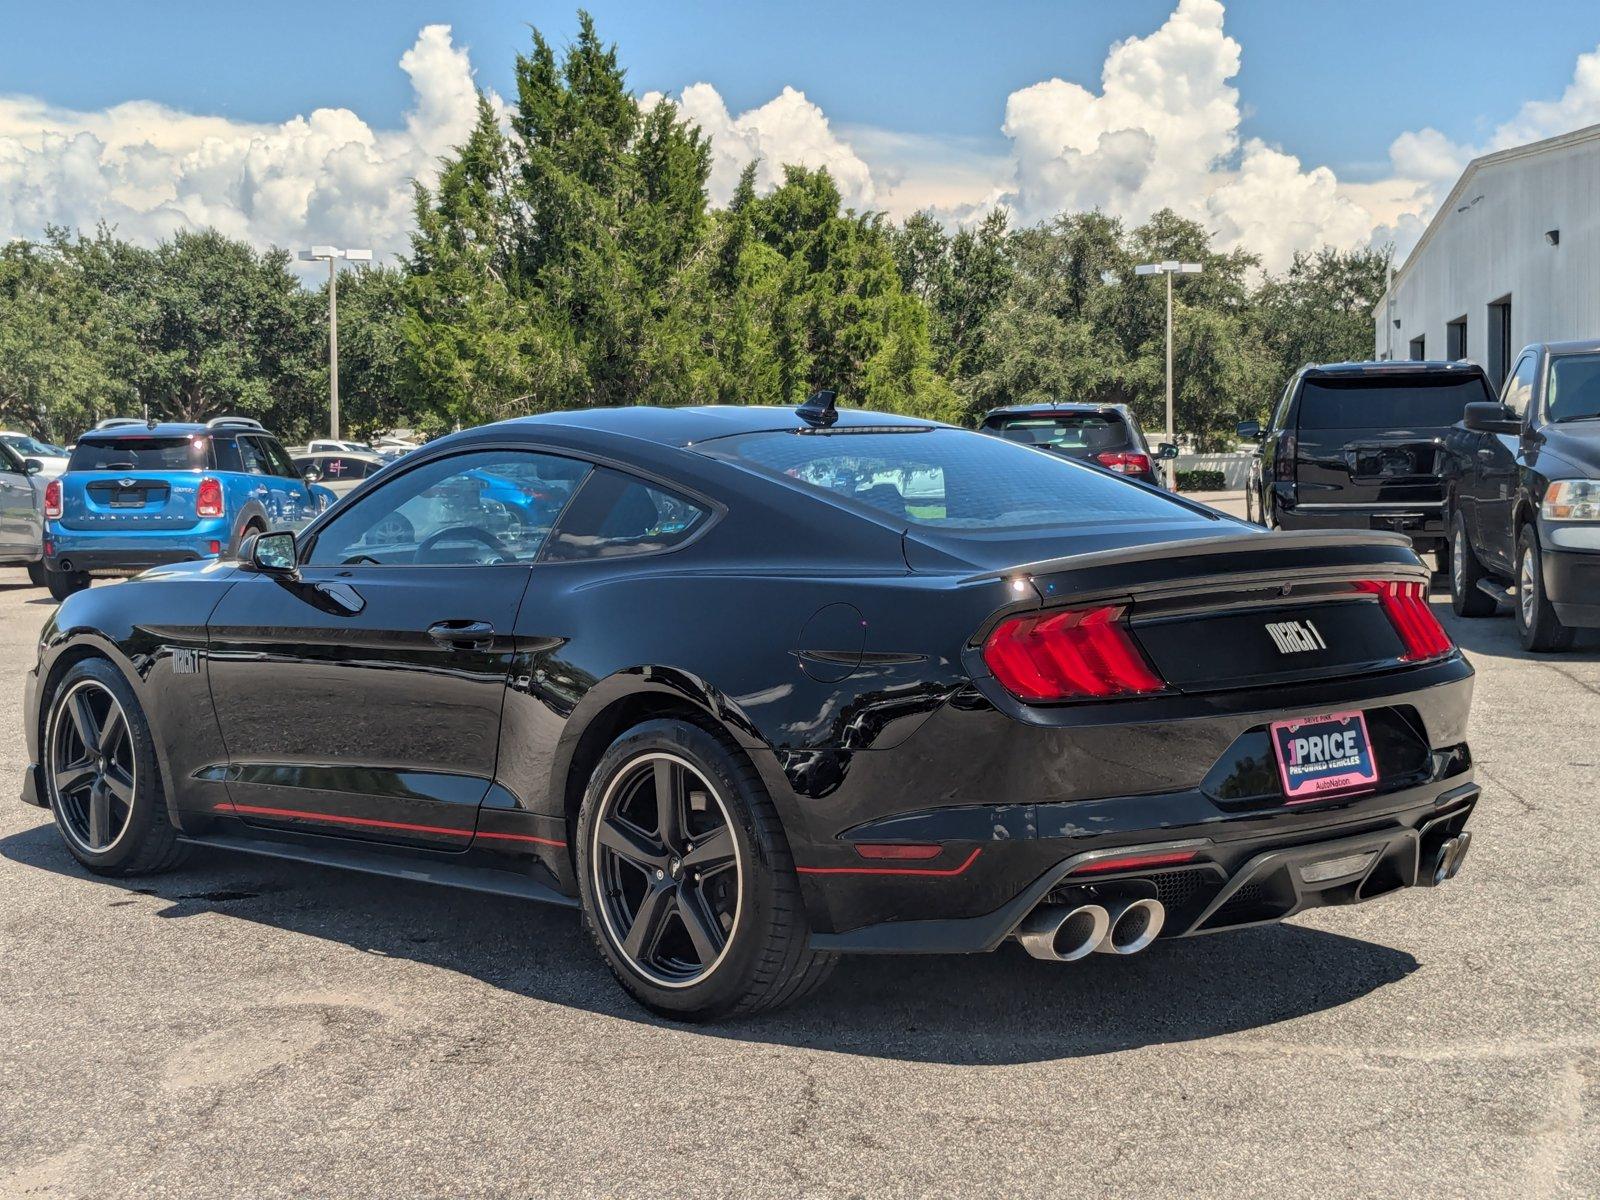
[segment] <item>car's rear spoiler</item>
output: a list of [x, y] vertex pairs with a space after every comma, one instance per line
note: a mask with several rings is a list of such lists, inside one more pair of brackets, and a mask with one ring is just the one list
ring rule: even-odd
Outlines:
[[[963, 582], [974, 583], [1025, 576], [1036, 577], [1139, 562], [1143, 563], [1190, 557], [1206, 557], [1295, 550], [1327, 550], [1367, 548], [1401, 550], [1411, 555], [1411, 539], [1404, 534], [1385, 531], [1362, 531], [1331, 529], [1315, 529], [1292, 531], [1267, 531], [1223, 534], [1092, 551], [987, 571], [969, 577]], [[1404, 557], [1397, 556], [1397, 561], [1404, 566]]]

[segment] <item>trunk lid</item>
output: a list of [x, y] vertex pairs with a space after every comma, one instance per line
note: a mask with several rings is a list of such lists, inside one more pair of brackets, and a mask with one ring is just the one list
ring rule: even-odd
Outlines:
[[79, 473], [63, 476], [63, 516], [58, 520], [63, 528], [75, 530], [172, 530], [192, 527], [197, 521], [197, 493], [201, 475], [162, 476]]

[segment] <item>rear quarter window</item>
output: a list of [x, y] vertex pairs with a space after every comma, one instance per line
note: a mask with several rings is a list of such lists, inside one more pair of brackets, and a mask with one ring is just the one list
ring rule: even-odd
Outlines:
[[543, 556], [548, 561], [575, 561], [652, 553], [679, 546], [699, 531], [711, 515], [704, 507], [679, 495], [609, 469], [597, 468], [583, 483], [561, 517]]
[[700, 446], [702, 452], [734, 461], [794, 486], [825, 492], [907, 523], [950, 530], [996, 530], [1160, 520], [1172, 517], [1179, 506], [1162, 495], [1106, 472], [999, 438], [968, 431], [935, 427], [898, 432], [811, 434], [771, 432], [721, 439]]

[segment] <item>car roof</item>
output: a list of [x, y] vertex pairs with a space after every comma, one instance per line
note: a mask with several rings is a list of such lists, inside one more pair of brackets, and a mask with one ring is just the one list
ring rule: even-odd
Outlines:
[[1559, 355], [1583, 353], [1595, 353], [1600, 352], [1600, 339], [1582, 339], [1536, 344], [1528, 348], [1537, 349], [1542, 348], [1551, 355]]
[[381, 456], [363, 451], [312, 450], [292, 453], [292, 458], [329, 458], [352, 459], [376, 462], [387, 462]]
[[1351, 361], [1321, 364], [1309, 364], [1302, 369], [1302, 375], [1315, 376], [1406, 375], [1450, 373], [1471, 374], [1483, 374], [1483, 368], [1476, 363], [1464, 360], [1455, 361], [1437, 360], [1383, 360], [1379, 361]]
[[1115, 403], [1062, 402], [1050, 401], [1001, 406], [988, 410], [984, 415], [985, 420], [995, 416], [1020, 415], [1046, 415], [1054, 413], [1083, 414], [1094, 414], [1113, 411], [1125, 416], [1127, 412], [1127, 406]]
[[[784, 432], [807, 427], [794, 408], [770, 406], [706, 406], [669, 407], [643, 406], [580, 409], [538, 414], [500, 422], [486, 429], [519, 429], [533, 432], [551, 426], [596, 433], [620, 435], [681, 448], [722, 437], [761, 432]], [[926, 428], [940, 426], [941, 422], [857, 409], [839, 408], [832, 431], [892, 427]]]
[[191, 437], [201, 435], [213, 436], [237, 433], [247, 433], [259, 436], [274, 436], [270, 432], [249, 426], [233, 424], [210, 426], [203, 423], [177, 422], [158, 422], [152, 426], [144, 423], [112, 426], [107, 428], [88, 430], [79, 437], [77, 441], [110, 440], [128, 436], [147, 437]]

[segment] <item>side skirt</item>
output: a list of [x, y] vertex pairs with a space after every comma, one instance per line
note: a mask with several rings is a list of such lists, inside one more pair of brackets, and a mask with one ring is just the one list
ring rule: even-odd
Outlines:
[[351, 870], [376, 875], [442, 885], [471, 891], [526, 899], [568, 908], [578, 908], [578, 900], [526, 876], [493, 868], [409, 859], [338, 845], [295, 844], [228, 834], [210, 834], [199, 836], [183, 836], [178, 840], [188, 844]]

